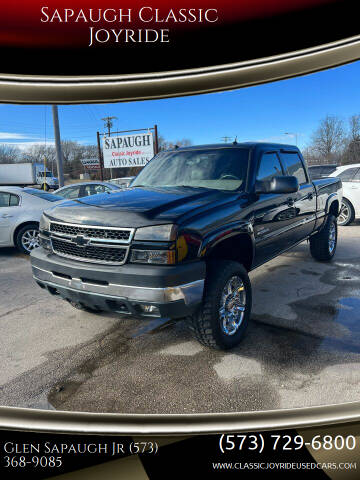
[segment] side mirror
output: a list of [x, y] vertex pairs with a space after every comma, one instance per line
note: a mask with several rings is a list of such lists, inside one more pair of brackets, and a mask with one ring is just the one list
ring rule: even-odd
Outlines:
[[260, 194], [268, 194], [272, 193], [274, 194], [289, 193], [293, 193], [299, 191], [299, 186], [297, 178], [294, 176], [277, 176], [269, 180], [257, 180], [255, 183], [255, 193]]

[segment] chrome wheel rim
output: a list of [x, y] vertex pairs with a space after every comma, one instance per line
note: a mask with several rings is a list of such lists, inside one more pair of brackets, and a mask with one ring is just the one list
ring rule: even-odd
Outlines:
[[239, 276], [233, 276], [227, 282], [222, 292], [220, 303], [219, 313], [222, 331], [227, 335], [230, 336], [234, 335], [238, 330], [242, 323], [244, 318], [246, 305], [246, 294], [243, 282]]
[[332, 222], [330, 226], [329, 233], [329, 249], [330, 255], [334, 251], [336, 243], [336, 227], [334, 222]]
[[350, 214], [350, 210], [347, 204], [346, 204], [342, 202], [341, 207], [340, 213], [338, 219], [338, 224], [342, 225], [343, 224], [349, 219]]
[[35, 248], [39, 247], [39, 243], [38, 234], [39, 234], [38, 230], [33, 229], [25, 231], [22, 237], [22, 245], [25, 250], [29, 252]]

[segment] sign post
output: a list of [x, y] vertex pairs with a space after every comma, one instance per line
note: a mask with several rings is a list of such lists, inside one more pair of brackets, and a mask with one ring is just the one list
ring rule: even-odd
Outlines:
[[100, 169], [100, 178], [102, 182], [104, 180], [103, 171], [103, 161], [101, 147], [100, 138], [100, 134], [101, 133], [97, 132], [97, 140], [98, 150]]

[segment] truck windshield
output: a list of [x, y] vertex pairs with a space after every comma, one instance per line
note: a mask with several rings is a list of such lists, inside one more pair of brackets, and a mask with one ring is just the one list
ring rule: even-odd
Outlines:
[[38, 175], [41, 177], [52, 177], [52, 173], [50, 172], [46, 172], [40, 171], [42, 172], [38, 172]]
[[227, 190], [231, 191], [244, 189], [248, 166], [249, 150], [245, 148], [214, 148], [212, 149], [194, 149], [166, 152], [162, 152], [153, 158], [139, 174], [132, 183], [130, 187], [175, 187], [179, 186], [194, 187], [199, 187], [222, 190]]

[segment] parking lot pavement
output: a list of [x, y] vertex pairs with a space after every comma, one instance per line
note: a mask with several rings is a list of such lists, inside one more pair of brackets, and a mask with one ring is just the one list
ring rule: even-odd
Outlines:
[[238, 411], [295, 407], [355, 401], [360, 399], [360, 222], [340, 229], [337, 255], [331, 264], [315, 262], [310, 256], [307, 242], [251, 273], [254, 294], [252, 319], [246, 337], [240, 346], [229, 352], [214, 351], [203, 347], [191, 338], [183, 321], [167, 325], [108, 314], [96, 315], [75, 310], [69, 304], [44, 292], [32, 280], [28, 258], [11, 249], [0, 249], [0, 359], [2, 367], [0, 374], [0, 401], [1, 405], [69, 410], [138, 413], [181, 413]]

